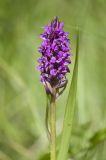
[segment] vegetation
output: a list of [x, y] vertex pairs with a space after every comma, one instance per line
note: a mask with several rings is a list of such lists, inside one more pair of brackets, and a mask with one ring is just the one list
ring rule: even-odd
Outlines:
[[92, 0], [94, 1], [86, 0], [56, 0], [52, 1], [46, 0], [0, 0], [0, 160], [49, 160], [49, 150], [48, 141], [46, 133], [45, 120], [46, 102], [46, 98], [43, 86], [39, 81], [39, 72], [35, 69], [37, 65], [37, 60], [39, 55], [37, 50], [40, 43], [39, 33], [42, 33], [42, 27], [56, 15], [65, 23], [65, 30], [71, 33], [70, 39], [72, 44], [73, 62], [70, 66], [71, 72], [68, 77], [68, 86], [62, 96], [60, 96], [57, 102], [57, 153], [60, 146], [62, 125], [65, 111], [65, 106], [68, 99], [68, 107], [73, 96], [71, 91], [69, 92], [73, 73], [76, 49], [76, 38], [77, 30], [79, 29], [80, 36], [79, 43], [79, 54], [77, 86], [77, 90], [74, 120], [73, 125], [68, 154], [69, 159], [74, 160], [106, 160], [106, 88], [106, 44], [105, 46], [106, 38], [106, 22], [105, 18], [106, 12], [106, 4], [105, 0]]

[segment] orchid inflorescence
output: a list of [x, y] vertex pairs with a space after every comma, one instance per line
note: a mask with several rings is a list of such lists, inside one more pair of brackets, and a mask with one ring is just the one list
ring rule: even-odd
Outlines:
[[68, 66], [71, 62], [70, 57], [72, 55], [70, 52], [70, 41], [68, 38], [69, 33], [64, 31], [63, 29], [64, 25], [64, 23], [59, 21], [58, 17], [55, 17], [50, 24], [45, 26], [44, 29], [44, 33], [41, 34], [40, 37], [42, 40], [41, 46], [40, 46], [38, 51], [41, 53], [41, 57], [38, 60], [39, 64], [38, 69], [40, 70], [41, 74], [41, 81], [44, 85], [46, 89], [47, 93], [52, 94], [56, 93], [56, 97], [57, 96], [63, 92], [58, 90], [61, 88], [65, 88], [67, 83], [66, 74], [71, 71], [70, 70]]

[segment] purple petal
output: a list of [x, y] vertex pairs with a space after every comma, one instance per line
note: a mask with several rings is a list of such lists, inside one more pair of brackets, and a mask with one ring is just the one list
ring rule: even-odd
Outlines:
[[56, 69], [52, 69], [50, 72], [51, 75], [55, 76], [57, 73]]
[[54, 57], [52, 57], [50, 61], [51, 63], [55, 63], [56, 62], [56, 58]]

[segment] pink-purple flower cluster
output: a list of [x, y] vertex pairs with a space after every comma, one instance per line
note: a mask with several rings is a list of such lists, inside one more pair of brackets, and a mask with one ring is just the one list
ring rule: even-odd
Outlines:
[[67, 72], [70, 72], [68, 65], [71, 63], [70, 56], [71, 56], [70, 49], [70, 41], [68, 38], [69, 33], [68, 32], [64, 32], [63, 28], [64, 26], [63, 22], [61, 22], [57, 19], [59, 18], [57, 16], [50, 24], [44, 27], [44, 33], [40, 36], [42, 40], [41, 46], [40, 46], [38, 51], [41, 53], [41, 58], [38, 59], [39, 64], [38, 69], [40, 70], [41, 74], [41, 82], [45, 83], [47, 82], [53, 87], [54, 87], [62, 82], [66, 77], [65, 77]]

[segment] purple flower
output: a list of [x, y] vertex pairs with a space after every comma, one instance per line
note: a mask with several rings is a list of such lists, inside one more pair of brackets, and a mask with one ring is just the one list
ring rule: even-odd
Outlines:
[[38, 60], [39, 64], [38, 69], [40, 70], [41, 74], [41, 82], [44, 84], [49, 83], [51, 86], [53, 88], [57, 86], [61, 85], [66, 78], [66, 74], [70, 71], [68, 66], [71, 62], [70, 57], [71, 56], [70, 49], [70, 41], [68, 38], [69, 33], [68, 32], [64, 32], [63, 28], [64, 26], [63, 22], [61, 22], [57, 19], [59, 18], [57, 16], [50, 24], [44, 27], [44, 33], [40, 35], [40, 37], [42, 40], [41, 46], [40, 46], [38, 51], [40, 52], [41, 56]]

